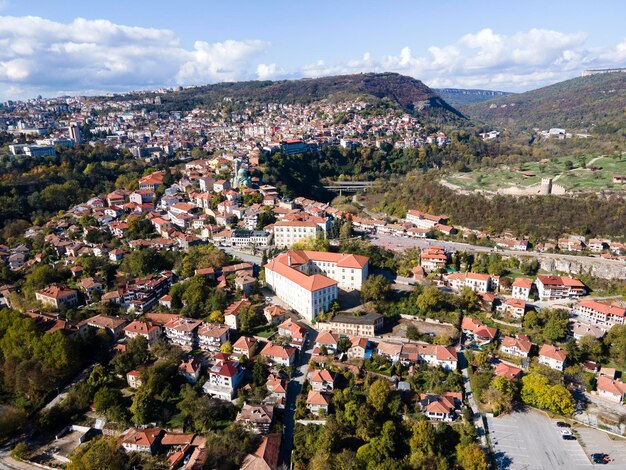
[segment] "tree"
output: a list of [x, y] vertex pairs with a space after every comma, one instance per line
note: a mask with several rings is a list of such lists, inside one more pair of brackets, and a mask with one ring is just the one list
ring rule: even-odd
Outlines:
[[533, 329], [540, 325], [539, 321], [540, 322], [538, 313], [534, 310], [530, 310], [524, 315], [523, 324], [524, 327], [529, 329]]
[[567, 330], [569, 318], [566, 310], [549, 310], [544, 313], [544, 317], [546, 320], [542, 332], [545, 338], [550, 341], [556, 341], [564, 338], [567, 334]]
[[391, 392], [390, 389], [389, 382], [384, 379], [378, 379], [370, 385], [367, 396], [367, 401], [377, 412], [382, 413], [386, 406]]
[[220, 350], [222, 353], [231, 354], [233, 353], [233, 348], [232, 344], [228, 341], [225, 342], [225, 343], [220, 346]]
[[413, 340], [416, 341], [420, 339], [421, 335], [418, 328], [415, 325], [411, 324], [407, 326], [406, 332], [406, 336], [409, 340]]
[[118, 470], [125, 467], [125, 458], [123, 454], [118, 451], [116, 439], [112, 437], [100, 437], [92, 440], [77, 449], [71, 456], [71, 461], [67, 466], [67, 470], [90, 470], [94, 469], [105, 470]]
[[422, 292], [416, 299], [416, 303], [420, 313], [425, 314], [428, 312], [440, 310], [441, 306], [444, 301], [443, 295], [439, 289], [435, 287], [426, 287]]
[[626, 325], [614, 325], [609, 331], [604, 341], [605, 344], [609, 345], [609, 356], [622, 368], [626, 367]]
[[223, 312], [219, 310], [215, 310], [214, 312], [213, 310], [209, 316], [208, 321], [214, 323], [223, 323], [224, 321], [224, 316]]
[[505, 413], [509, 413], [512, 409], [515, 396], [517, 392], [517, 387], [513, 381], [503, 376], [499, 376], [494, 378], [489, 388], [482, 394], [481, 399], [484, 402], [490, 404], [493, 413], [497, 415]]
[[94, 398], [94, 405], [97, 412], [103, 414], [107, 412], [110, 409], [121, 404], [123, 397], [119, 390], [107, 387], [103, 387], [95, 393]]
[[367, 278], [362, 284], [360, 295], [362, 302], [375, 301], [384, 301], [388, 295], [392, 284], [382, 275], [374, 275]]
[[560, 384], [551, 385], [548, 378], [536, 372], [532, 372], [522, 378], [522, 383], [521, 398], [524, 403], [559, 414], [566, 415], [570, 415], [575, 409], [575, 402], [569, 390]]
[[487, 463], [485, 454], [478, 444], [472, 443], [464, 447], [457, 446], [457, 459], [459, 463], [464, 470], [487, 470]]
[[481, 369], [487, 369], [489, 366], [490, 354], [486, 351], [481, 351], [474, 356], [474, 361], [478, 368]]
[[412, 428], [412, 434], [409, 443], [411, 451], [411, 462], [414, 467], [419, 468], [418, 462], [422, 462], [426, 458], [434, 456], [436, 452], [436, 432], [434, 427], [430, 421], [423, 420], [415, 423]]
[[149, 236], [154, 233], [154, 227], [152, 223], [147, 218], [143, 217], [129, 217], [127, 221], [128, 227], [127, 238], [131, 240], [147, 238]]

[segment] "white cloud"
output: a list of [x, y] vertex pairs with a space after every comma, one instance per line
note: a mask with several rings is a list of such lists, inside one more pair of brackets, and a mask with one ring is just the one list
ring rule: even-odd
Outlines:
[[18, 17], [0, 16], [0, 87], [4, 98], [10, 98], [9, 91], [21, 90], [20, 97], [39, 94], [80, 93], [124, 90], [167, 85], [186, 85], [256, 77], [256, 59], [269, 45], [261, 40], [238, 41], [230, 40], [212, 44], [197, 40], [192, 51], [181, 47], [179, 38], [171, 30], [118, 25], [106, 20], [89, 20], [78, 18], [67, 24], [52, 21], [38, 17]]
[[327, 65], [322, 59], [301, 68], [299, 73], [308, 77], [324, 76], [345, 73], [390, 71], [410, 75], [436, 87], [465, 87], [498, 88], [508, 90], [523, 90], [574, 76], [581, 70], [593, 66], [618, 66], [626, 59], [626, 41], [608, 48], [588, 50], [583, 47], [588, 35], [581, 33], [564, 33], [550, 30], [534, 29], [509, 35], [499, 34], [490, 29], [484, 29], [474, 33], [465, 34], [451, 44], [429, 47], [424, 56], [415, 56], [409, 47], [404, 47], [398, 55], [391, 55], [375, 60], [367, 52], [362, 59], [350, 60], [340, 64]]

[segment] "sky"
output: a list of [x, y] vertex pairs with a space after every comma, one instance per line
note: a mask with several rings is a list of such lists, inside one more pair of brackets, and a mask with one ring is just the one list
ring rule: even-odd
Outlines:
[[440, 0], [434, 3], [420, 0], [289, 0], [224, 0], [123, 0], [0, 0], [0, 100], [67, 95], [87, 95], [164, 87], [196, 85], [226, 81], [287, 79], [367, 72], [395, 72], [418, 78], [431, 87], [476, 88], [520, 92], [578, 76], [584, 68], [626, 67], [626, 1], [543, 1]]

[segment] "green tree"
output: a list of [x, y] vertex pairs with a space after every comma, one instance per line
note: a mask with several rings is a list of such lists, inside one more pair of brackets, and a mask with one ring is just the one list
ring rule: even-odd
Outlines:
[[389, 399], [391, 393], [389, 383], [386, 379], [378, 379], [370, 385], [367, 395], [367, 401], [377, 412], [382, 413], [385, 409]]
[[478, 444], [473, 443], [463, 447], [457, 445], [457, 459], [459, 463], [464, 470], [487, 470], [487, 462], [485, 454]]
[[392, 284], [382, 275], [374, 275], [367, 278], [362, 284], [360, 295], [362, 302], [375, 301], [382, 301], [386, 299], [389, 293]]
[[440, 310], [441, 307], [444, 301], [443, 295], [439, 289], [435, 287], [426, 287], [422, 292], [416, 299], [416, 304], [421, 314], [426, 314], [427, 312]]
[[101, 437], [92, 440], [77, 449], [70, 457], [71, 461], [67, 466], [67, 470], [90, 470], [94, 469], [105, 470], [118, 470], [124, 468], [126, 460], [124, 454], [118, 451], [117, 446], [116, 439], [112, 437]]
[[614, 325], [609, 331], [604, 340], [605, 344], [609, 345], [609, 356], [622, 368], [626, 368], [626, 325]]

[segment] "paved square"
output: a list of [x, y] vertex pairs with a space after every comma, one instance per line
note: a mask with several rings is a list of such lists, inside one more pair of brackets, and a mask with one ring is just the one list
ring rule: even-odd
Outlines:
[[544, 470], [562, 469], [573, 470], [594, 468], [578, 441], [574, 440], [570, 441], [563, 440], [559, 429], [554, 422], [544, 414], [534, 410], [524, 411], [496, 418], [488, 417], [489, 436], [499, 470], [516, 470], [520, 469], [531, 470]]

